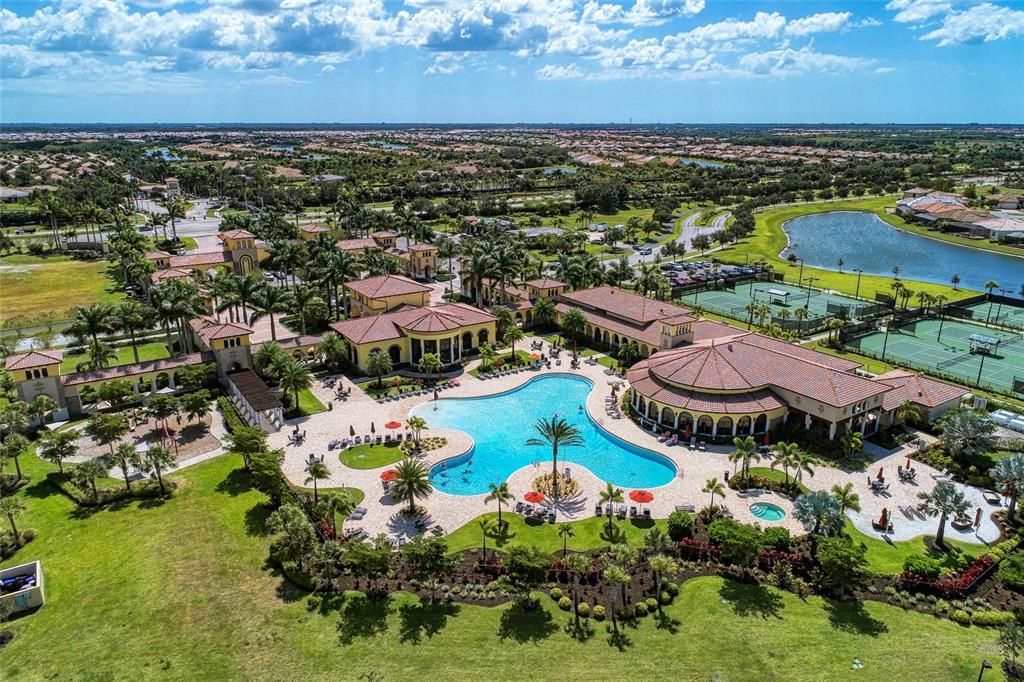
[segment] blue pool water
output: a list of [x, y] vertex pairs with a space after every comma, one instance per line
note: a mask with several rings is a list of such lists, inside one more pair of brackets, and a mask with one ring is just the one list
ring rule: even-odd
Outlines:
[[750, 506], [750, 510], [753, 515], [759, 519], [768, 522], [778, 522], [785, 518], [785, 511], [780, 507], [774, 504], [765, 502], [758, 502]]
[[576, 464], [586, 467], [599, 478], [624, 488], [652, 488], [671, 482], [676, 470], [674, 464], [663, 456], [620, 440], [600, 428], [579, 406], [584, 404], [593, 384], [584, 378], [568, 375], [547, 375], [532, 380], [520, 388], [504, 394], [474, 399], [443, 399], [418, 405], [411, 413], [426, 419], [429, 427], [460, 429], [474, 438], [475, 446], [468, 454], [437, 465], [431, 470], [431, 478], [437, 490], [456, 495], [470, 495], [488, 492], [488, 484], [504, 482], [514, 471], [538, 461], [542, 465], [537, 474], [550, 472], [551, 451], [549, 446], [527, 446], [526, 441], [535, 435], [534, 425], [539, 418], [549, 418], [556, 412], [579, 429], [586, 445], [559, 449], [559, 469]]
[[785, 223], [784, 228], [789, 236], [790, 245], [783, 253], [783, 258], [791, 253], [805, 260], [807, 265], [837, 270], [837, 259], [844, 259], [844, 271], [861, 268], [865, 273], [891, 276], [892, 266], [899, 265], [901, 278], [949, 285], [952, 274], [960, 275], [960, 288], [982, 291], [987, 280], [995, 280], [1003, 287], [1016, 291], [1024, 281], [1024, 259], [1017, 257], [946, 243], [894, 228], [872, 213], [862, 212], [828, 212], [795, 218]]

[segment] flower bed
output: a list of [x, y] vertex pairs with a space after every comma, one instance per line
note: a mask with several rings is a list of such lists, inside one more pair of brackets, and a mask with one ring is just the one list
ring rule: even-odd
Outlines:
[[[557, 474], [559, 496], [564, 497], [575, 495], [579, 490], [579, 485], [578, 481], [566, 477], [562, 474]], [[538, 477], [533, 480], [533, 489], [541, 492], [547, 495], [551, 495], [552, 493], [554, 479], [552, 474], [548, 473]]]
[[905, 572], [900, 575], [900, 583], [906, 589], [932, 593], [944, 596], [959, 596], [964, 594], [968, 591], [996, 564], [996, 560], [988, 554], [983, 554], [975, 559], [961, 574], [942, 578], [932, 578], [919, 575], [909, 572]]
[[412, 441], [405, 441], [400, 443], [399, 447], [402, 453], [408, 456], [415, 452], [426, 452], [444, 447], [447, 443], [446, 438], [440, 437], [429, 437], [427, 438], [421, 438], [418, 442]]

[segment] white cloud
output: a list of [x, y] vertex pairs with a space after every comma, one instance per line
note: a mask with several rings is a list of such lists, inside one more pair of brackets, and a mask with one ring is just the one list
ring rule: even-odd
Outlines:
[[792, 36], [804, 36], [816, 33], [833, 32], [841, 30], [849, 26], [852, 12], [825, 12], [790, 21], [786, 24], [785, 33]]
[[965, 43], [986, 43], [1005, 39], [1018, 35], [1024, 35], [1024, 11], [1016, 10], [988, 3], [984, 3], [969, 8], [963, 11], [950, 13], [944, 17], [941, 27], [923, 35], [921, 40], [937, 40], [939, 46], [947, 46]]
[[892, 0], [886, 5], [886, 9], [899, 12], [893, 17], [895, 21], [903, 23], [917, 23], [952, 10], [953, 3], [946, 0]]
[[327, 64], [321, 68], [320, 73], [323, 74], [327, 74], [335, 72], [336, 68], [333, 64]]
[[787, 76], [804, 73], [844, 73], [854, 71], [870, 65], [873, 60], [818, 52], [809, 46], [797, 50], [787, 48], [758, 53], [745, 54], [739, 61], [740, 67], [755, 75]]
[[877, 67], [874, 71], [874, 73], [879, 75], [886, 74], [890, 73], [895, 71], [896, 69], [892, 67]]
[[640, 24], [659, 24], [677, 16], [690, 16], [698, 14], [704, 9], [705, 0], [635, 0], [635, 4], [626, 14], [626, 19], [629, 23]]
[[577, 79], [583, 77], [583, 71], [574, 63], [565, 66], [549, 64], [537, 69], [535, 73], [538, 79], [543, 80], [560, 80]]
[[464, 67], [463, 63], [466, 57], [466, 54], [452, 53], [443, 53], [436, 56], [432, 64], [424, 71], [424, 75], [450, 75], [462, 71]]

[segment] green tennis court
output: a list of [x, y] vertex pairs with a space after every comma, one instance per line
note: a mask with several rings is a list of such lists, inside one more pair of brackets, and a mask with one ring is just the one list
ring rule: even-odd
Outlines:
[[[772, 321], [794, 330], [799, 327], [804, 332], [819, 330], [824, 321], [832, 316], [847, 319], [865, 319], [885, 312], [889, 309], [883, 305], [860, 300], [847, 296], [780, 282], [754, 281], [737, 284], [734, 289], [717, 289], [701, 291], [696, 294], [686, 294], [681, 301], [687, 305], [698, 305], [709, 311], [743, 321], [748, 321], [750, 314], [745, 307], [751, 303], [768, 305], [772, 312]], [[807, 307], [808, 314], [802, 325], [798, 325], [796, 310]]]
[[1021, 305], [983, 301], [960, 308], [971, 311], [971, 319], [979, 321], [985, 321], [1013, 328], [1024, 329], [1024, 301]]
[[[987, 386], [1005, 393], [1024, 395], [1024, 334], [948, 319], [941, 322], [941, 339], [939, 335], [940, 319], [926, 319], [897, 331], [891, 328], [887, 342], [885, 332], [876, 332], [846, 341], [848, 346], [864, 354], [905, 364], [938, 376], [945, 376], [967, 384]], [[972, 348], [992, 348], [989, 352], [972, 352]], [[997, 341], [994, 347], [989, 341]]]

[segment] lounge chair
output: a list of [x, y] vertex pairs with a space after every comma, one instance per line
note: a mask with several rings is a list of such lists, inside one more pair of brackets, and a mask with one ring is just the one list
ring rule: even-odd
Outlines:
[[945, 469], [940, 472], [932, 473], [931, 477], [936, 480], [948, 479], [951, 475], [949, 471]]
[[362, 441], [362, 440], [361, 436], [355, 436], [354, 440], [354, 444], [356, 445], [360, 445]]
[[680, 504], [675, 506], [675, 510], [678, 511], [695, 512], [697, 507], [693, 504], [687, 503], [683, 503], [685, 504]]
[[629, 516], [632, 520], [632, 518], [637, 518], [637, 513], [638, 515], [637, 508], [634, 506], [630, 506], [629, 511]]
[[643, 517], [648, 520], [651, 519], [651, 512], [650, 508], [645, 508], [643, 511]]
[[621, 519], [626, 518], [627, 514], [627, 506], [624, 504], [620, 504], [617, 511], [617, 516]]
[[678, 444], [679, 440], [678, 437], [673, 435], [673, 436], [666, 441], [666, 445], [670, 446], [674, 446]]
[[983, 493], [983, 499], [990, 504], [997, 506], [1001, 506], [1002, 502], [1002, 498], [997, 492], [989, 490], [985, 490]]
[[517, 502], [514, 508], [514, 513], [519, 514], [521, 513], [524, 507], [524, 503], [520, 501], [521, 502]]
[[706, 444], [704, 441], [700, 441], [698, 445], [698, 450], [701, 451], [706, 451]]
[[390, 434], [386, 434], [384, 440], [385, 444], [389, 444], [391, 442], [392, 438]]
[[603, 515], [603, 509], [601, 504], [598, 502], [595, 506], [595, 515], [599, 517]]

